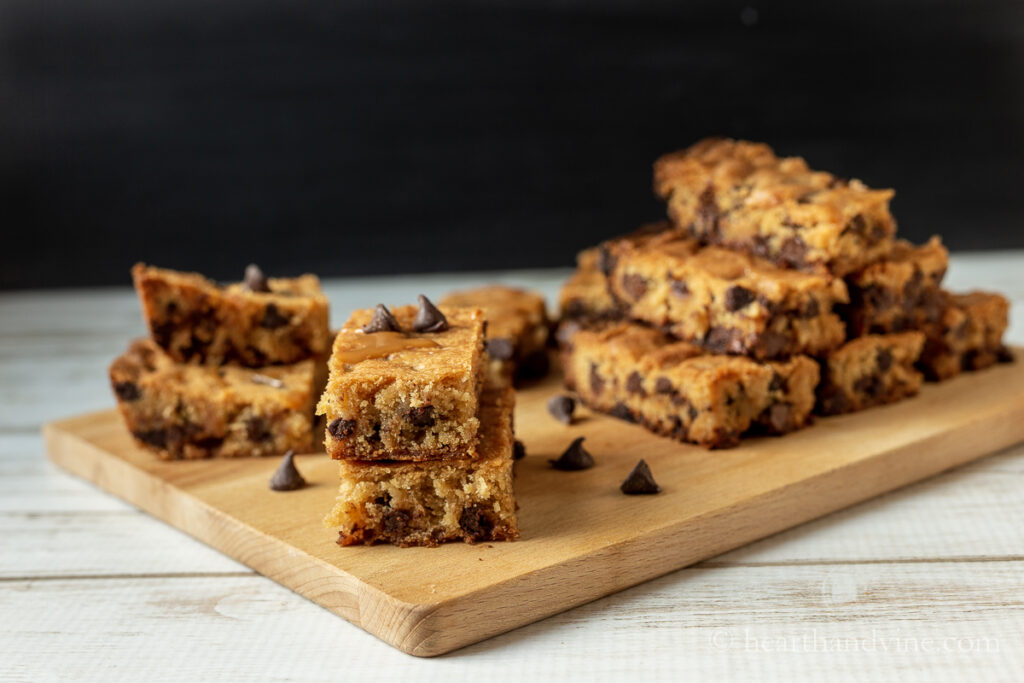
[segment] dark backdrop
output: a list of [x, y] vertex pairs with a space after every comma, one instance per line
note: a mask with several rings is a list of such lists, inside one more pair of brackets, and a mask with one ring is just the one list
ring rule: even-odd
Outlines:
[[122, 283], [136, 259], [232, 278], [252, 259], [274, 274], [312, 270], [326, 276], [567, 265], [578, 248], [662, 215], [650, 192], [650, 164], [658, 155], [713, 133], [769, 141], [780, 153], [804, 155], [812, 165], [898, 190], [893, 207], [904, 235], [918, 240], [938, 231], [954, 249], [1024, 247], [1024, 4], [1018, 0], [935, 2], [877, 0], [764, 5], [710, 0], [695, 2], [585, 2], [581, 0], [457, 3], [420, 0], [353, 2], [178, 0], [0, 0], [0, 173], [3, 212], [0, 287]]

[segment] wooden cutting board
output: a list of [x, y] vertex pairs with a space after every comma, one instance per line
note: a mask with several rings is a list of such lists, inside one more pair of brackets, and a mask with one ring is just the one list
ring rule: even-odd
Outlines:
[[[516, 484], [522, 536], [519, 542], [402, 549], [387, 546], [340, 548], [320, 520], [332, 505], [336, 487], [336, 465], [321, 453], [297, 457], [297, 465], [311, 486], [296, 492], [271, 492], [266, 484], [278, 463], [277, 458], [164, 462], [135, 446], [115, 410], [56, 421], [43, 427], [49, 456], [55, 463], [194, 536], [410, 654], [430, 657], [493, 636], [715, 555], [937, 473], [1024, 440], [1024, 362], [1019, 362], [965, 375], [940, 385], [927, 385], [918, 398], [852, 415], [822, 419], [813, 427], [784, 437], [748, 440], [733, 450], [708, 451], [651, 435], [639, 427], [584, 411], [579, 422], [568, 428], [547, 415], [544, 404], [560, 387], [557, 377], [519, 393], [515, 425], [530, 455], [519, 463]], [[646, 458], [663, 490], [660, 495], [627, 497], [618, 492], [619, 483], [639, 458]], [[557, 472], [547, 465], [577, 436], [583, 436], [598, 465], [583, 472]]]

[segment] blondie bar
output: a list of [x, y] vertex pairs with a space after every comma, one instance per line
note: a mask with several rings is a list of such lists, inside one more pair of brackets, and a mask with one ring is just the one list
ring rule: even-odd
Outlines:
[[299, 452], [310, 452], [313, 442], [313, 406], [320, 386], [315, 360], [255, 369], [236, 366], [213, 367], [176, 363], [150, 339], [136, 340], [109, 368], [109, 377], [122, 415], [130, 431], [140, 445], [159, 454], [164, 459], [281, 455], [291, 448]]
[[488, 380], [497, 387], [514, 380], [534, 379], [546, 375], [549, 368], [549, 362], [547, 346], [550, 333], [550, 323], [548, 319], [545, 298], [540, 294], [512, 287], [497, 285], [491, 285], [478, 288], [449, 293], [440, 301], [440, 305], [451, 307], [476, 307], [483, 310], [486, 318], [486, 346], [490, 359]]
[[292, 363], [316, 356], [326, 356], [331, 340], [328, 328], [328, 300], [321, 291], [318, 277], [309, 274], [289, 279], [249, 277], [246, 282], [220, 286], [200, 274], [179, 272], [140, 264], [133, 266], [132, 275], [152, 337], [175, 361], [218, 365], [231, 362], [254, 367]]
[[1002, 338], [1008, 325], [1009, 301], [999, 294], [977, 291], [964, 294], [942, 293], [942, 311], [937, 323], [927, 326], [925, 330], [927, 337], [919, 366], [929, 380], [943, 380], [951, 378], [964, 370], [982, 369], [1002, 360], [1012, 360], [1012, 354], [1003, 346]]
[[882, 335], [870, 335], [854, 339], [831, 353], [822, 363], [822, 375], [818, 390], [818, 412], [827, 416], [852, 412], [875, 406], [894, 402], [917, 394], [922, 383], [922, 375], [913, 368], [921, 353], [924, 342], [924, 334], [916, 331]]
[[480, 444], [474, 456], [415, 462], [344, 460], [340, 462], [341, 485], [335, 506], [323, 521], [327, 527], [340, 528], [338, 543], [343, 546], [387, 542], [402, 546], [435, 546], [443, 542], [460, 540], [470, 542], [515, 540], [519, 535], [513, 487], [513, 448], [512, 415], [515, 395], [510, 387], [500, 390], [484, 390], [480, 405]]
[[845, 337], [845, 326], [832, 307], [847, 300], [847, 290], [841, 278], [780, 268], [765, 260], [717, 246], [705, 246], [660, 224], [603, 244], [610, 290], [630, 317], [666, 330], [682, 340], [698, 343], [715, 352], [748, 355], [761, 359], [804, 353], [819, 354], [840, 345]]
[[708, 447], [736, 446], [741, 435], [748, 432], [785, 433], [807, 425], [815, 402], [814, 389], [820, 375], [817, 363], [804, 355], [777, 362], [757, 362], [749, 358], [711, 354], [701, 347], [673, 340], [656, 330], [634, 323], [612, 323], [595, 329], [579, 328], [562, 344], [562, 362], [566, 383], [590, 408], [640, 423], [657, 433]]
[[419, 311], [416, 306], [401, 306], [389, 312], [383, 307], [355, 311], [336, 336], [329, 361], [329, 381], [316, 412], [326, 417], [326, 451], [332, 458], [370, 460], [418, 460], [463, 456], [472, 452], [477, 441], [479, 396], [487, 368], [484, 351], [484, 311], [474, 308], [441, 307], [444, 325], [428, 325], [437, 331], [417, 332], [428, 308], [421, 304]]
[[743, 250], [785, 266], [847, 275], [885, 255], [897, 227], [888, 207], [894, 191], [870, 189], [858, 180], [845, 181], [825, 172], [811, 170], [801, 157], [780, 158], [765, 144], [725, 139], [705, 139], [687, 149], [663, 156], [654, 165], [655, 192], [668, 202], [669, 215], [678, 228], [703, 241]]
[[924, 245], [916, 246], [904, 240], [897, 240], [885, 258], [847, 277], [850, 303], [840, 309], [846, 321], [849, 337], [855, 337], [873, 333], [886, 333], [919, 329], [939, 321], [943, 308], [940, 285], [948, 266], [948, 252], [938, 237], [934, 237]]
[[609, 292], [607, 279], [600, 266], [602, 255], [600, 248], [594, 247], [580, 252], [577, 257], [577, 269], [561, 288], [559, 298], [559, 312], [562, 319], [571, 318], [595, 321], [621, 318], [621, 311], [618, 304]]

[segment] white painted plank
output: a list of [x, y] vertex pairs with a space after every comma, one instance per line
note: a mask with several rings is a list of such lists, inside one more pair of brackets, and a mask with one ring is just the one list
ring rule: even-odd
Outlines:
[[142, 680], [414, 680], [437, 681], [510, 679], [589, 681], [642, 675], [663, 680], [854, 680], [898, 672], [900, 680], [961, 681], [967, 673], [979, 680], [1013, 680], [1024, 668], [1024, 565], [1019, 562], [979, 562], [685, 570], [437, 659], [421, 661], [400, 653], [288, 591], [260, 577], [0, 582], [0, 641], [6, 645], [5, 674], [31, 681], [67, 678]]

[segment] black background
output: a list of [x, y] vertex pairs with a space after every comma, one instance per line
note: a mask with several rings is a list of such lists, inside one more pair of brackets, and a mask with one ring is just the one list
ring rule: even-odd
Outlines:
[[361, 2], [133, 0], [0, 0], [0, 182], [3, 211], [0, 288], [125, 283], [129, 266], [138, 260], [235, 279], [252, 259], [274, 275], [310, 270], [325, 276], [568, 265], [579, 248], [663, 214], [650, 192], [650, 165], [658, 155], [714, 133], [767, 141], [781, 154], [800, 154], [814, 166], [898, 190], [893, 206], [902, 234], [917, 241], [940, 232], [953, 249], [1024, 247], [1024, 3], [1018, 1], [946, 2], [882, 1], [793, 3], [545, 1], [455, 3], [424, 0]]

